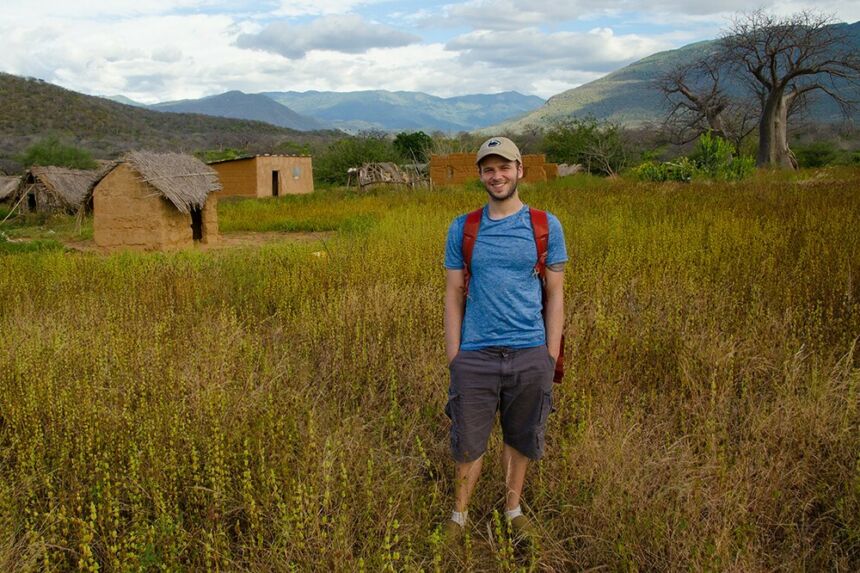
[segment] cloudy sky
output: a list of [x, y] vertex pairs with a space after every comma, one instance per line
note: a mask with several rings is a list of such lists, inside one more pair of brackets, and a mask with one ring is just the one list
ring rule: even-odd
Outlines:
[[[374, 89], [422, 91], [445, 97], [473, 93], [492, 93], [510, 90], [546, 97], [585, 83], [650, 54], [719, 35], [735, 11], [755, 7], [747, 0], [704, 2], [700, 0], [467, 0], [459, 2], [404, 0], [8, 0], [0, 18], [0, 71], [39, 78], [84, 93], [99, 95], [121, 94], [146, 103], [207, 96], [235, 89], [247, 92], [324, 90], [345, 91]], [[781, 15], [814, 8], [847, 22], [860, 21], [860, 0], [788, 0], [778, 2], [767, 0], [757, 5]]]

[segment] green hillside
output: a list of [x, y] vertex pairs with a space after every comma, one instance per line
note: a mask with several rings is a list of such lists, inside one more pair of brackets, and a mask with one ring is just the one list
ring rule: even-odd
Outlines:
[[[490, 129], [519, 132], [530, 126], [546, 127], [566, 118], [592, 116], [597, 119], [610, 121], [630, 127], [639, 127], [645, 124], [662, 122], [666, 114], [665, 101], [662, 95], [655, 87], [654, 81], [667, 71], [680, 63], [703, 58], [716, 49], [717, 39], [690, 44], [681, 48], [651, 55], [594, 81], [551, 97], [542, 108]], [[819, 97], [811, 102], [806, 119], [813, 122], [830, 123], [841, 121], [842, 117], [839, 109], [831, 100]], [[851, 41], [860, 51], [860, 22], [851, 25], [839, 24], [846, 27]], [[741, 90], [740, 82], [727, 85], [727, 91], [736, 92]], [[860, 115], [855, 111], [853, 118], [855, 122], [860, 120]]]
[[197, 114], [157, 112], [121, 104], [107, 99], [81, 94], [39, 80], [0, 73], [0, 159], [13, 158], [34, 141], [50, 134], [56, 134], [92, 151], [96, 157], [111, 157], [130, 149], [143, 148], [154, 150], [187, 151], [232, 147], [259, 152], [270, 151], [281, 142], [306, 143], [333, 138], [334, 132], [301, 132], [256, 121], [228, 119]]

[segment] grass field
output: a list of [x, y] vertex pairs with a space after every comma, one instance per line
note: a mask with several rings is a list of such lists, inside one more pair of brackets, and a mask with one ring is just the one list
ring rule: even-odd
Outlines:
[[447, 555], [433, 531], [451, 509], [451, 473], [444, 408], [447, 382], [442, 335], [443, 242], [449, 220], [483, 202], [481, 191], [460, 189], [357, 195], [335, 190], [269, 201], [223, 202], [219, 214], [222, 231], [336, 231], [325, 240], [203, 252], [99, 255], [64, 251], [61, 240], [44, 238], [56, 224], [60, 238], [77, 232], [69, 219], [10, 228], [10, 237], [35, 233], [45, 248], [0, 247], [0, 570], [171, 571], [591, 570], [612, 571], [851, 571], [860, 569], [860, 427], [860, 170], [761, 175], [743, 184], [656, 185], [580, 178], [522, 190], [525, 201], [556, 213], [564, 225], [571, 260], [566, 273], [568, 375], [556, 389], [544, 460], [531, 468], [523, 498], [541, 533], [535, 549], [516, 553], [497, 519], [504, 495], [495, 433], [471, 510], [470, 539], [461, 555]]

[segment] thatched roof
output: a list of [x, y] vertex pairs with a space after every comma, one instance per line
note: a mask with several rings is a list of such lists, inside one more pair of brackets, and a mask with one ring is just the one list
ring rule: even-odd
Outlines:
[[[192, 208], [203, 208], [209, 193], [221, 190], [221, 185], [216, 171], [195, 157], [178, 153], [158, 153], [142, 151], [132, 151], [123, 157], [122, 162], [128, 163], [140, 176], [141, 180], [147, 182], [156, 189], [182, 213], [189, 213]], [[91, 186], [94, 187], [103, 176]]]
[[21, 178], [18, 176], [0, 176], [0, 201], [1, 201], [12, 195], [12, 194], [18, 187]]
[[144, 151], [133, 151], [128, 153], [119, 160], [105, 167], [103, 171], [89, 186], [87, 202], [89, 202], [93, 191], [105, 176], [122, 163], [126, 163], [140, 175], [140, 180], [150, 184], [177, 208], [181, 213], [189, 213], [192, 208], [203, 208], [209, 193], [221, 190], [221, 184], [216, 171], [193, 156], [179, 153], [160, 153]]
[[80, 206], [85, 198], [89, 187], [92, 181], [101, 175], [101, 171], [85, 171], [53, 166], [32, 166], [22, 181], [22, 187], [30, 182], [40, 184], [52, 193], [59, 197], [72, 208]]

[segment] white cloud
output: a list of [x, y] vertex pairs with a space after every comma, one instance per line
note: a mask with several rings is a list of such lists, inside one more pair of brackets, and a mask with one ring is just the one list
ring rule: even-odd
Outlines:
[[[427, 2], [416, 11], [409, 5], [377, 0], [277, 0], [264, 4], [251, 0], [94, 0], [86, 2], [20, 0], [6, 4], [0, 26], [0, 70], [20, 75], [39, 77], [74, 90], [94, 94], [120, 93], [144, 102], [200, 97], [237, 89], [247, 92], [314, 89], [343, 91], [365, 89], [418, 90], [444, 96], [512, 90], [548, 97], [593, 79], [650, 53], [718, 35], [728, 13], [737, 8], [748, 8], [736, 0], [714, 5], [691, 0], [621, 0], [533, 1], [509, 0], [459, 2], [442, 9], [439, 3]], [[860, 19], [860, 1], [821, 0], [814, 8], [852, 22]], [[777, 6], [781, 14], [813, 7], [808, 1], [790, 0]], [[419, 23], [432, 42], [422, 43], [407, 32]], [[246, 42], [254, 40], [263, 51], [238, 48], [236, 39], [243, 34]], [[447, 40], [446, 25], [472, 31]], [[399, 22], [400, 29], [369, 21]], [[280, 53], [302, 55], [301, 59], [285, 59]], [[588, 25], [595, 27], [592, 31], [570, 31]], [[277, 17], [284, 27], [270, 24]]]
[[366, 21], [356, 15], [334, 15], [318, 18], [305, 25], [295, 25], [288, 22], [277, 22], [271, 24], [257, 34], [240, 34], [235, 44], [242, 48], [250, 48], [279, 54], [286, 57], [298, 59], [304, 57], [307, 52], [314, 50], [323, 50], [354, 54], [363, 53], [373, 48], [386, 48], [399, 47], [419, 42], [420, 38], [381, 24]]
[[598, 28], [586, 33], [572, 32], [542, 33], [536, 27], [502, 33], [475, 31], [456, 38], [447, 44], [448, 49], [459, 53], [464, 62], [483, 62], [500, 68], [509, 67], [522, 69], [528, 67], [595, 72], [605, 72], [658, 51], [670, 48], [671, 44], [663, 40], [635, 35], [616, 36], [610, 28]]
[[[595, 0], [471, 0], [467, 2], [447, 5], [445, 11], [449, 21], [467, 24], [477, 30], [510, 30], [543, 25], [552, 26], [565, 22], [590, 20], [600, 17], [627, 14], [671, 14], [677, 16], [715, 15], [749, 8], [749, 0], [724, 0], [717, 4], [692, 0]], [[759, 5], [767, 6], [766, 2]]]
[[339, 14], [343, 14], [352, 12], [359, 7], [378, 3], [385, 0], [282, 0], [279, 4], [279, 8], [273, 12], [272, 16], [286, 16], [291, 17], [308, 15], [313, 16]]

